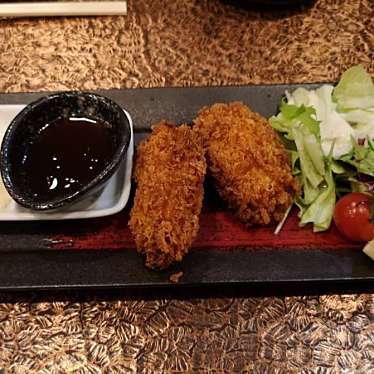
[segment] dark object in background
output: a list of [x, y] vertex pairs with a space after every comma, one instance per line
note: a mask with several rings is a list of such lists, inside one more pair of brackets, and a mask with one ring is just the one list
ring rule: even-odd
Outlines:
[[277, 16], [277, 13], [285, 11], [297, 12], [302, 10], [303, 8], [312, 6], [315, 2], [315, 0], [220, 0], [224, 4], [236, 6], [235, 7], [247, 10], [261, 11], [266, 13], [270, 13], [275, 12], [274, 16]]

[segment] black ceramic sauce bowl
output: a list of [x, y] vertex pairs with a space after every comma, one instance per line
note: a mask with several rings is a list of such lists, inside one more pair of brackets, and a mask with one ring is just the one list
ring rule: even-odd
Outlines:
[[[0, 161], [1, 174], [6, 190], [15, 201], [24, 207], [35, 210], [50, 210], [63, 207], [79, 201], [102, 188], [117, 169], [126, 154], [130, 142], [131, 132], [129, 120], [121, 107], [111, 100], [105, 97], [91, 93], [79, 92], [63, 92], [46, 96], [26, 106], [11, 122], [6, 132], [1, 146]], [[71, 191], [62, 191], [56, 196], [40, 196], [30, 189], [28, 182], [29, 175], [19, 176], [25, 151], [40, 135], [43, 126], [60, 118], [83, 118], [93, 118], [103, 123], [110, 124], [111, 139], [115, 144], [104, 168], [94, 173], [92, 177], [78, 188]], [[72, 135], [66, 132], [66, 138]], [[39, 167], [43, 168], [43, 161]]]

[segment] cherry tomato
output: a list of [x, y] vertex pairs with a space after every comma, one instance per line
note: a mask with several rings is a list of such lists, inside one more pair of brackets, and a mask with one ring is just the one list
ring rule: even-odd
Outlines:
[[353, 193], [349, 193], [337, 201], [334, 213], [334, 221], [341, 234], [352, 241], [368, 241], [374, 239], [374, 230], [373, 215], [374, 199], [372, 196], [362, 193], [355, 192]]

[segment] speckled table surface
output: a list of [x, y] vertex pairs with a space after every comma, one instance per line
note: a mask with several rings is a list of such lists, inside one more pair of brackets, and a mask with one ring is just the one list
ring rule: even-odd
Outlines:
[[[288, 10], [284, 6], [279, 9], [251, 10], [239, 8], [217, 0], [136, 0], [129, 0], [127, 17], [0, 20], [0, 91], [10, 92], [52, 90], [132, 87], [332, 81], [338, 78], [342, 71], [353, 64], [361, 63], [374, 74], [374, 3], [370, 0], [321, 0], [304, 7]], [[98, 296], [82, 300], [66, 298], [62, 301], [25, 299], [21, 301], [15, 297], [0, 304], [0, 371], [7, 373], [120, 373], [132, 372], [153, 373], [199, 372], [204, 373], [374, 373], [374, 294], [291, 297], [176, 299], [143, 300], [120, 297], [108, 300]]]

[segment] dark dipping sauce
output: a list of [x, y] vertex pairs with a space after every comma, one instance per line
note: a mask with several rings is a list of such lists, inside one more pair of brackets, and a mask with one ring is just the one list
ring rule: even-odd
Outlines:
[[33, 196], [43, 199], [52, 199], [70, 195], [79, 190], [81, 186], [91, 182], [109, 164], [115, 152], [115, 142], [113, 138], [113, 132], [110, 124], [95, 119], [70, 117], [72, 118], [59, 118], [54, 121], [43, 126], [36, 137], [25, 150], [20, 167], [19, 174]]

